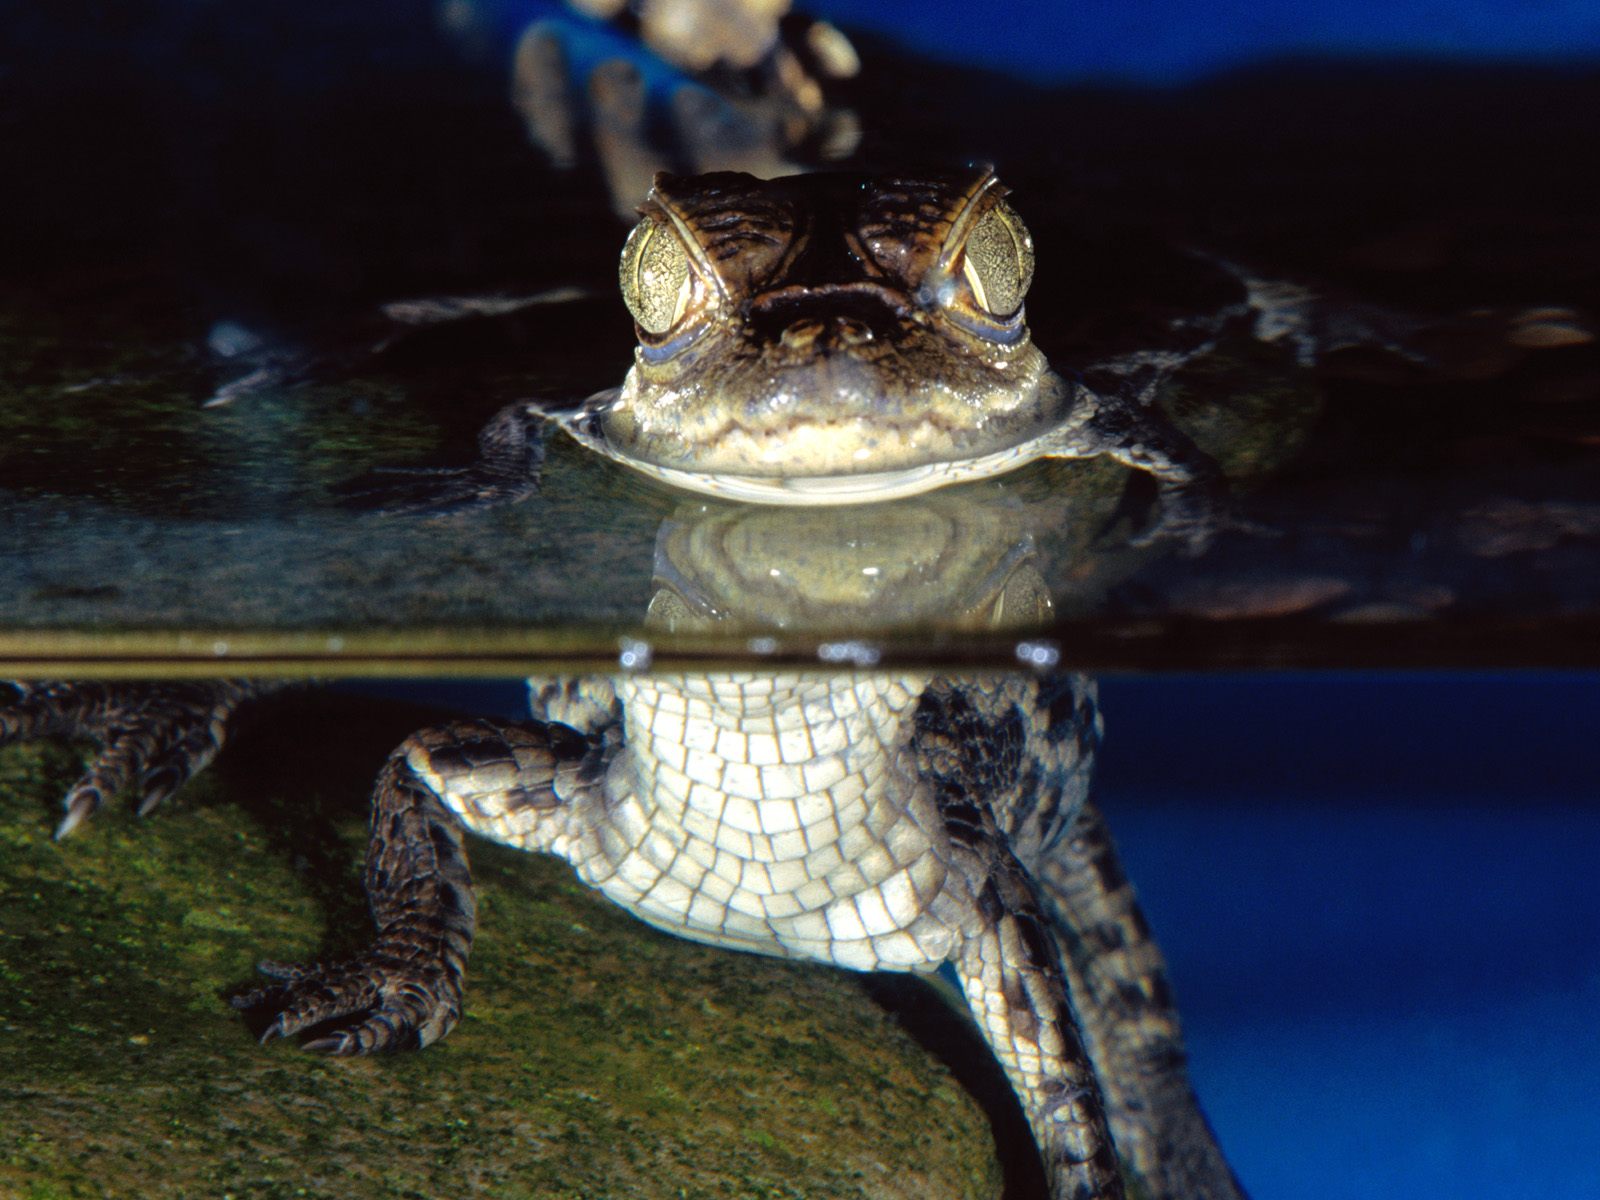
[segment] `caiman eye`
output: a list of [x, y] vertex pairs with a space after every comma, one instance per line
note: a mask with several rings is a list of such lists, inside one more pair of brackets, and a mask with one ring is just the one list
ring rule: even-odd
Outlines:
[[646, 218], [635, 227], [623, 248], [619, 269], [620, 286], [626, 305], [639, 326], [648, 333], [659, 335], [669, 332], [683, 316], [692, 293], [693, 284], [688, 253], [671, 229], [656, 220]]
[[963, 251], [963, 274], [979, 306], [1000, 319], [1009, 318], [1020, 309], [1034, 270], [1034, 253], [1031, 237], [1017, 214], [1002, 200], [980, 217], [968, 236]]

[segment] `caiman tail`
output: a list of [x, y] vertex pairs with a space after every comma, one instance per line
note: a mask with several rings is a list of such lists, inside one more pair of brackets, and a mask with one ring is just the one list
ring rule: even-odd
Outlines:
[[1120, 1157], [1133, 1177], [1131, 1192], [1155, 1200], [1244, 1200], [1245, 1193], [1228, 1164], [1190, 1085], [1180, 1025], [1162, 955], [1119, 861], [1113, 841], [1095, 804], [1086, 801], [1068, 832], [1028, 865], [1051, 917], [1080, 1030], [1105, 1099], [1108, 1122]]

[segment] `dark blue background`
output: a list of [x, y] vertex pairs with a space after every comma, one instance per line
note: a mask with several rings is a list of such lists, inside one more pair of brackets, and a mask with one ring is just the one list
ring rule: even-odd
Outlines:
[[1216, 70], [1264, 58], [1296, 54], [1422, 57], [1495, 61], [1564, 60], [1600, 54], [1600, 5], [1588, 0], [1344, 0], [1218, 0], [1200, 5], [1189, 0], [1039, 0], [1033, 3], [982, 4], [967, 0], [819, 0], [798, 6], [846, 24], [886, 32], [905, 45], [942, 57], [989, 65], [1042, 80], [1095, 79], [1157, 83], [1180, 83]]
[[1101, 689], [1108, 730], [1099, 773], [1102, 803], [1171, 965], [1186, 1024], [1197, 1086], [1238, 1171], [1256, 1200], [1494, 1196], [1503, 1200], [1600, 1195], [1600, 804], [1595, 803], [1600, 676], [1438, 676], [1213, 677], [1106, 680]]

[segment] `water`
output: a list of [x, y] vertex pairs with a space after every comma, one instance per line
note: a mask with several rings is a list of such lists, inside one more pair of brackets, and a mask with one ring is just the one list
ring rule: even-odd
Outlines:
[[[444, 518], [378, 515], [357, 495], [378, 468], [469, 462], [477, 429], [502, 403], [572, 401], [619, 382], [633, 342], [613, 281], [623, 234], [594, 165], [562, 178], [542, 169], [504, 108], [502, 79], [433, 35], [423, 13], [376, 23], [361, 5], [319, 6], [315, 26], [168, 6], [142, 27], [143, 60], [44, 19], [31, 27], [39, 52], [4, 77], [19, 101], [0, 147], [25, 217], [8, 228], [0, 323], [0, 672], [35, 677], [252, 673], [347, 682], [282, 700], [178, 806], [140, 827], [113, 811], [58, 849], [44, 840], [73, 760], [8, 750], [5, 877], [0, 1070], [20, 1087], [0, 1189], [103, 1187], [154, 1137], [228, 1187], [287, 1194], [330, 1165], [397, 1191], [508, 1194], [538, 1170], [589, 1171], [573, 1194], [612, 1195], [674, 1177], [714, 1194], [766, 1194], [820, 1163], [844, 1194], [885, 1195], [938, 1145], [951, 1190], [985, 1195], [1000, 1145], [1013, 1198], [1031, 1194], [1020, 1126], [975, 1041], [926, 994], [660, 939], [587, 895], [560, 866], [473, 846], [486, 913], [463, 1030], [423, 1057], [348, 1069], [252, 1047], [218, 999], [261, 958], [345, 952], [361, 941], [361, 796], [387, 749], [446, 709], [512, 715], [524, 673], [638, 669], [1057, 666], [1105, 672], [1100, 796], [1174, 973], [1201, 1096], [1253, 1196], [1544, 1194], [1587, 1186], [1600, 1070], [1588, 1037], [1600, 963], [1591, 751], [1596, 655], [1597, 429], [1595, 194], [1585, 155], [1600, 107], [1594, 76], [1576, 70], [1360, 64], [1263, 69], [1181, 89], [1046, 88], [924, 63], [873, 45], [852, 102], [866, 120], [862, 165], [993, 159], [1040, 248], [1029, 324], [1059, 370], [1150, 344], [1170, 317], [1215, 307], [1227, 282], [1182, 247], [1215, 251], [1346, 297], [1333, 311], [1428, 314], [1404, 339], [1426, 362], [1351, 346], [1311, 375], [1282, 353], [1235, 340], [1166, 391], [1165, 412], [1225, 464], [1252, 532], [1226, 532], [1197, 560], [1131, 540], [1151, 517], [1152, 488], [1106, 462], [1057, 465], [859, 513], [754, 513], [677, 496], [551, 436], [540, 492], [512, 506]], [[569, 298], [390, 339], [377, 306], [400, 297], [554, 291]], [[282, 379], [203, 408], [263, 361]], [[1362, 677], [1218, 673], [1288, 668], [1377, 669]], [[691, 1174], [732, 1145], [732, 1176]]]
[[[464, 63], [420, 24], [373, 33], [370, 86], [297, 76], [288, 50], [259, 90], [225, 89], [163, 125], [172, 87], [218, 87], [216, 75], [266, 52], [249, 26], [216, 30], [213, 54], [185, 57], [161, 87], [113, 61], [88, 58], [109, 95], [151, 95], [155, 134], [126, 129], [123, 103], [100, 125], [81, 127], [83, 98], [40, 69], [12, 79], [29, 106], [12, 142], [29, 219], [13, 225], [10, 283], [0, 291], [6, 382], [0, 552], [0, 660], [88, 631], [118, 631], [119, 655], [163, 659], [199, 628], [251, 633], [259, 653], [323, 657], [329, 635], [397, 667], [425, 629], [493, 630], [521, 652], [609, 658], [643, 612], [657, 528], [679, 501], [552, 438], [542, 494], [511, 508], [439, 522], [378, 520], [350, 507], [342, 491], [372, 468], [468, 462], [477, 428], [504, 402], [569, 403], [620, 381], [632, 343], [612, 269], [623, 234], [592, 171], [556, 181], [527, 150], [488, 70]], [[1280, 354], [1232, 343], [1168, 390], [1169, 413], [1232, 472], [1244, 511], [1278, 536], [1222, 538], [1201, 561], [1118, 554], [1149, 504], [1137, 480], [1099, 478], [1102, 467], [1014, 476], [999, 503], [1025, 506], [1063, 638], [1084, 667], [1592, 664], [1582, 615], [1592, 610], [1594, 365], [1593, 187], [1569, 147], [1595, 114], [1593, 83], [1576, 71], [1304, 66], [1227, 78], [1183, 91], [1030, 88], [946, 68], [930, 103], [907, 104], [895, 80], [935, 69], [882, 55], [856, 103], [873, 114], [862, 164], [992, 158], [1040, 247], [1029, 317], [1035, 340], [1062, 372], [1161, 341], [1168, 318], [1205, 312], [1234, 295], [1222, 273], [1176, 248], [1223, 252], [1273, 277], [1316, 280], [1356, 314], [1426, 318], [1401, 341], [1426, 362], [1352, 347], [1330, 357], [1314, 381]], [[590, 297], [417, 332], [374, 355], [398, 330], [377, 308], [397, 298], [562, 289]], [[210, 409], [199, 405], [259, 366], [206, 351], [240, 329], [262, 338], [286, 380]], [[85, 161], [126, 182], [115, 209], [91, 204], [72, 172]], [[395, 175], [401, 162], [428, 163], [425, 197]], [[361, 36], [358, 10], [343, 11], [332, 38]], [[931, 644], [920, 631], [896, 650], [912, 656]], [[77, 148], [70, 161], [49, 149], [55, 135]], [[1069, 133], [1049, 142], [1032, 135], [1044, 123]], [[1236, 635], [1229, 622], [1273, 618]]]
[[1241, 1175], [1256, 1196], [1467, 1194], [1486, 1184], [1516, 1196], [1584, 1186], [1592, 1099], [1600, 1095], [1600, 1066], [1582, 1029], [1596, 997], [1597, 913], [1584, 872], [1600, 832], [1581, 767], [1596, 697], [1593, 676], [1338, 676], [1104, 681], [1108, 734], [1100, 778], [1128, 868], [1171, 959], [1201, 1092]]

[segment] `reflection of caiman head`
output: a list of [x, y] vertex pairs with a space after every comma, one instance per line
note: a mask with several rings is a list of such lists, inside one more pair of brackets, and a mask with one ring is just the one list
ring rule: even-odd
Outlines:
[[1029, 339], [1023, 302], [1033, 271], [1032, 241], [991, 170], [882, 177], [819, 175], [765, 181], [735, 174], [659, 178], [621, 257], [621, 285], [640, 337], [633, 367], [619, 391], [604, 394], [565, 423], [589, 447], [677, 486], [743, 500], [815, 504], [887, 499], [1011, 469], [1031, 457], [1025, 448], [1061, 424], [1072, 396]]
[[1015, 510], [997, 503], [981, 503], [970, 488], [872, 507], [868, 518], [859, 509], [686, 505], [664, 523], [658, 535], [648, 624], [675, 634], [711, 629], [865, 631], [914, 628], [967, 629], [1024, 629], [1049, 623], [1052, 600], [1037, 568], [1034, 541]]

